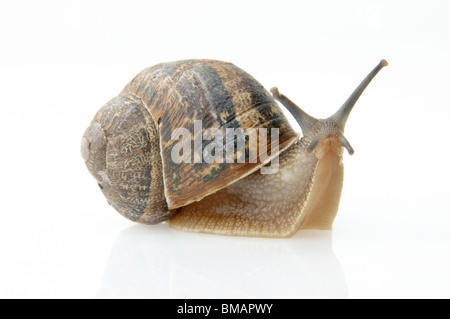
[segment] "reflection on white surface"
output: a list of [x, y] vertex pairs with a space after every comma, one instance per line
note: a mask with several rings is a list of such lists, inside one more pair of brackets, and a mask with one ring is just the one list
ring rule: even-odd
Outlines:
[[171, 230], [166, 224], [149, 227], [141, 225], [134, 225], [121, 232], [112, 250], [97, 297], [102, 298], [279, 298], [347, 298], [348, 294], [345, 279], [339, 263], [332, 250], [331, 231], [304, 231], [288, 239], [269, 239], [215, 236], [180, 232]]

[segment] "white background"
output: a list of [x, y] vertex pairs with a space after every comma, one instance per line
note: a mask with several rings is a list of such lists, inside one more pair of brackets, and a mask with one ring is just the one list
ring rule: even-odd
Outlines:
[[[450, 298], [450, 152], [449, 147], [450, 89], [450, 6], [448, 1], [148, 1], [3, 1], [0, 5], [1, 170], [0, 197], [0, 298], [106, 298], [110, 297], [291, 298]], [[354, 156], [345, 155], [345, 182], [339, 212], [332, 231], [303, 231], [289, 239], [234, 238], [178, 232], [163, 224], [152, 227], [134, 224], [122, 217], [109, 206], [85, 166], [79, 153], [80, 138], [96, 111], [141, 70], [156, 63], [189, 58], [209, 58], [230, 61], [250, 73], [267, 88], [276, 86], [313, 116], [326, 117], [335, 112], [366, 74], [384, 57], [390, 65], [381, 71], [357, 103], [348, 121], [345, 135], [355, 150]]]

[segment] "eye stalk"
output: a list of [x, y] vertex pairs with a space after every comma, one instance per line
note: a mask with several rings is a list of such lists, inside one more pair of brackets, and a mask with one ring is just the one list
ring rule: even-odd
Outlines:
[[365, 78], [354, 91], [346, 101], [336, 113], [329, 118], [335, 121], [344, 129], [346, 122], [353, 107], [356, 103], [359, 98], [364, 91], [372, 80], [382, 68], [388, 65], [388, 63], [386, 60], [382, 59], [379, 63]]
[[343, 135], [343, 131], [351, 110], [361, 95], [378, 72], [384, 67], [389, 64], [386, 60], [382, 59], [379, 63], [363, 80], [337, 112], [327, 119], [321, 120], [313, 117], [309, 115], [287, 97], [279, 93], [279, 89], [275, 87], [271, 89], [274, 99], [282, 103], [293, 116], [300, 126], [305, 136], [309, 135], [313, 136], [312, 140], [306, 150], [311, 153], [320, 141], [320, 133], [313, 130], [318, 127], [323, 127], [327, 125], [320, 125], [319, 122], [326, 122], [335, 123], [340, 128], [339, 141], [340, 145], [346, 149], [350, 155], [354, 155], [354, 151], [348, 140]]
[[298, 106], [288, 98], [284, 95], [280, 94], [277, 87], [272, 87], [271, 92], [275, 100], [276, 100], [283, 104], [293, 116], [300, 126], [304, 134], [312, 129], [315, 124], [319, 121], [315, 118], [309, 115], [305, 112]]

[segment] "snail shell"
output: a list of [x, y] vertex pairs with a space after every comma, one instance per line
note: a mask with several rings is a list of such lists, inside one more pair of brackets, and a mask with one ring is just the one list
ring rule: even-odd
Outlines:
[[[108, 102], [98, 111], [82, 139], [82, 155], [90, 172], [97, 180], [109, 203], [118, 211], [131, 220], [147, 224], [154, 224], [167, 219], [177, 212], [177, 208], [185, 206], [219, 190], [254, 172], [296, 141], [299, 135], [292, 128], [275, 100], [252, 76], [230, 63], [211, 60], [187, 60], [159, 64], [142, 71], [127, 85], [119, 95]], [[255, 151], [242, 163], [215, 162], [193, 161], [174, 163], [171, 157], [173, 149], [178, 143], [172, 139], [172, 132], [177, 128], [184, 128], [193, 133], [195, 121], [200, 121], [203, 131], [210, 129], [220, 129], [225, 137], [227, 129], [278, 129], [279, 151], [263, 159]], [[247, 156], [250, 147], [248, 138], [244, 143]], [[271, 149], [271, 136], [267, 135], [267, 149]]]

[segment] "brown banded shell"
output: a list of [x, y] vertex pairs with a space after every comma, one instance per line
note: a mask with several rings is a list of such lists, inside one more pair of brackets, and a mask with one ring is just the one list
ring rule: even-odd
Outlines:
[[[123, 215], [135, 221], [151, 224], [164, 220], [176, 213], [176, 209], [201, 199], [241, 179], [262, 167], [273, 157], [284, 151], [300, 137], [292, 128], [282, 111], [271, 95], [252, 76], [230, 63], [212, 60], [185, 60], [159, 64], [142, 71], [127, 85], [118, 96], [103, 106], [93, 119], [82, 140], [82, 154], [91, 173], [97, 180], [109, 203]], [[246, 131], [259, 128], [278, 129], [279, 152], [271, 152], [272, 138], [267, 134], [267, 157], [261, 158], [258, 152], [249, 152], [249, 140], [244, 141], [248, 158], [242, 163], [192, 161], [175, 163], [170, 156], [176, 143], [172, 138], [172, 132], [177, 128], [184, 128], [193, 133], [196, 121], [200, 121], [203, 133], [208, 129], [221, 130], [224, 137], [227, 129], [242, 129]]]
[[[175, 128], [187, 128], [190, 132], [194, 132], [194, 120], [201, 120], [203, 130], [214, 127], [223, 130], [230, 128], [241, 128], [245, 131], [254, 128], [279, 128], [279, 148], [281, 152], [298, 139], [297, 133], [293, 131], [283, 113], [273, 98], [252, 76], [230, 63], [210, 60], [187, 60], [160, 64], [142, 71], [126, 86], [120, 95], [134, 95], [140, 97], [149, 110], [152, 117], [158, 125], [162, 158], [166, 199], [170, 208], [181, 207], [198, 200], [230, 184], [260, 168], [264, 163], [257, 158], [256, 163], [250, 159], [243, 163], [196, 163], [192, 161], [188, 163], [174, 163], [171, 158], [171, 152], [174, 145], [171, 135]], [[267, 144], [269, 149], [271, 144], [269, 139]], [[250, 148], [247, 141], [246, 149]]]

